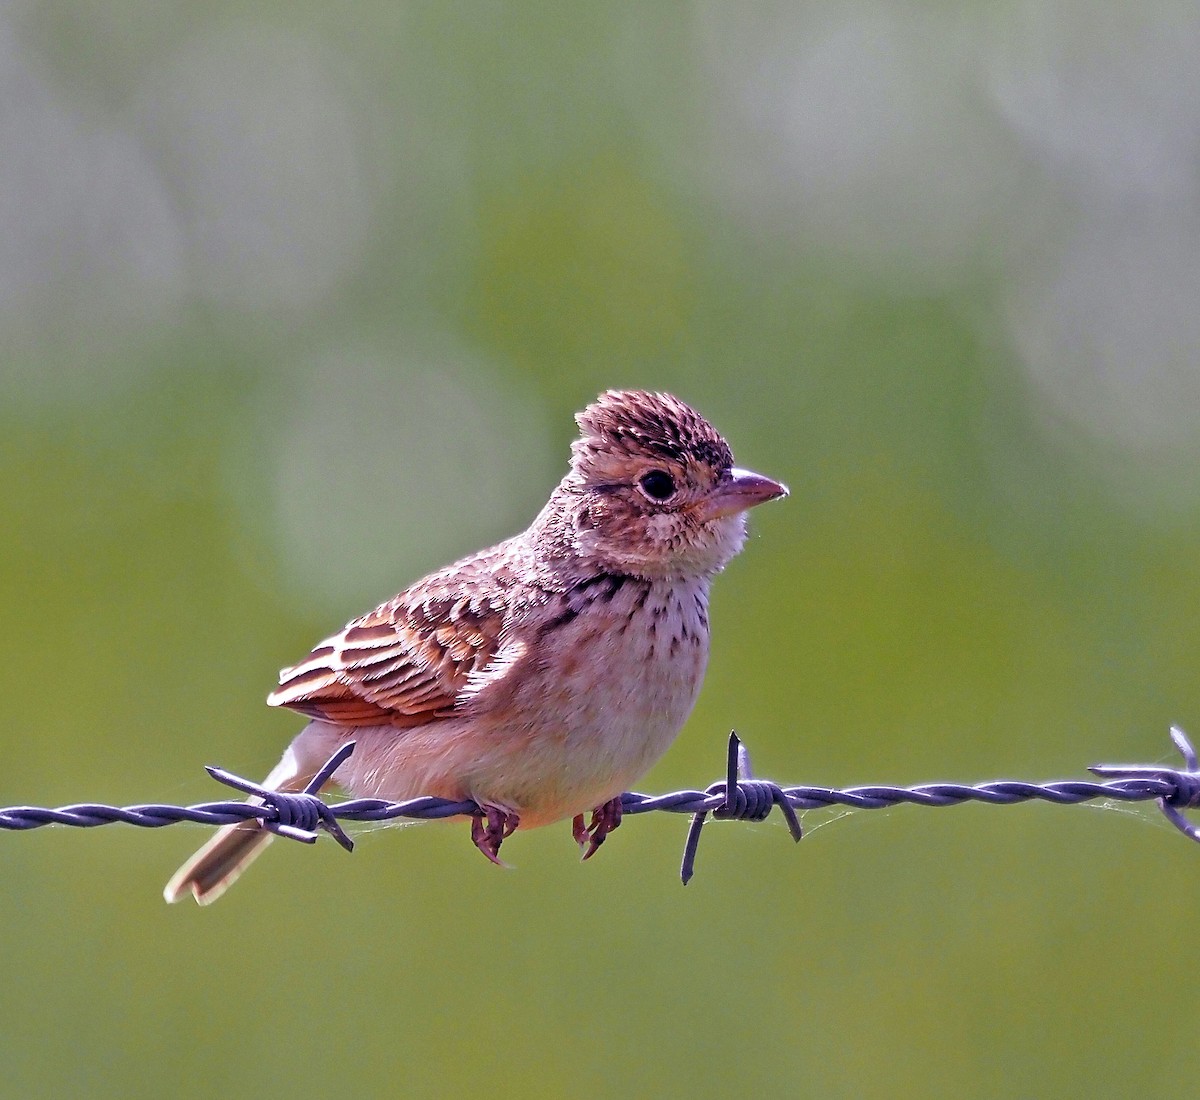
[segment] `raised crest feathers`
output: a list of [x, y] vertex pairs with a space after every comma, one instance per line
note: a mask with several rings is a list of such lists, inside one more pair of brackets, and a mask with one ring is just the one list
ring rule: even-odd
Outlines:
[[704, 463], [717, 471], [729, 470], [734, 459], [727, 443], [711, 423], [687, 404], [670, 394], [636, 390], [609, 390], [575, 417], [582, 437], [572, 445], [573, 453], [579, 460], [598, 453], [623, 454], [648, 451], [669, 460], [684, 462], [690, 458]]

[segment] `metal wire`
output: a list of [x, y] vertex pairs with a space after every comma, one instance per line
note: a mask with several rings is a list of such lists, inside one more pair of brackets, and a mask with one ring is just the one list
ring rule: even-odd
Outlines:
[[[876, 785], [837, 789], [813, 786], [784, 786], [752, 777], [748, 752], [735, 732], [729, 736], [726, 777], [701, 791], [687, 790], [656, 796], [628, 792], [620, 796], [625, 816], [659, 811], [692, 814], [680, 875], [685, 886], [693, 875], [700, 834], [709, 814], [718, 819], [762, 821], [778, 806], [796, 842], [803, 836], [795, 811], [833, 806], [872, 810], [907, 803], [924, 806], [949, 806], [971, 801], [1002, 805], [1038, 800], [1067, 805], [1102, 799], [1132, 802], [1156, 800], [1163, 815], [1183, 834], [1200, 843], [1200, 826], [1193, 825], [1181, 812], [1200, 805], [1200, 760], [1183, 730], [1173, 727], [1170, 736], [1183, 757], [1184, 769], [1139, 765], [1097, 765], [1088, 769], [1108, 782], [1071, 780], [1042, 783], [1002, 780], [976, 784], [936, 783], [907, 787]], [[254, 802], [212, 802], [186, 806], [149, 804], [120, 807], [89, 802], [56, 808], [17, 806], [0, 809], [0, 830], [23, 831], [54, 824], [85, 828], [117, 823], [153, 828], [184, 822], [221, 826], [256, 818], [277, 835], [312, 844], [325, 831], [349, 852], [354, 846], [339, 822], [376, 822], [397, 819], [429, 820], [482, 813], [476, 802], [424, 797], [398, 802], [376, 799], [356, 799], [329, 805], [317, 793], [355, 748], [347, 742], [329, 759], [304, 792], [277, 793], [215, 766], [206, 769], [213, 778], [254, 798]]]

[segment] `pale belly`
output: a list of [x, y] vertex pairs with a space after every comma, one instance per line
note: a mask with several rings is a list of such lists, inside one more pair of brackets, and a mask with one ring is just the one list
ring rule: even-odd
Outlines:
[[518, 813], [524, 827], [546, 824], [592, 809], [632, 786], [666, 751], [692, 710], [702, 682], [708, 654], [707, 586], [684, 588], [630, 583], [605, 603], [592, 606], [554, 630], [540, 634], [503, 677], [480, 690], [462, 715], [404, 731], [389, 727], [348, 730], [316, 722], [296, 742], [309, 738], [306, 755], [319, 755], [332, 741], [357, 740], [355, 755], [338, 771], [338, 782], [355, 795], [401, 800], [427, 794], [456, 799], [468, 798]]

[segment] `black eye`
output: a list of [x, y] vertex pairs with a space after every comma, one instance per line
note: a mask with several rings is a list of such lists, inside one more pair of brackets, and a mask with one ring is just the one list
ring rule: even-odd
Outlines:
[[642, 476], [639, 482], [641, 488], [648, 497], [656, 501], [665, 501], [676, 493], [676, 485], [674, 479], [665, 471], [656, 469], [650, 471]]

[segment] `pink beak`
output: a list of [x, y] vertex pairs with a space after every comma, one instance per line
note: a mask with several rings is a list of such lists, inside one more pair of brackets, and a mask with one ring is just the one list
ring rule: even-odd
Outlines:
[[767, 477], [744, 469], [732, 468], [731, 479], [718, 485], [701, 504], [706, 520], [733, 515], [765, 502], [787, 496], [789, 491], [786, 486]]

